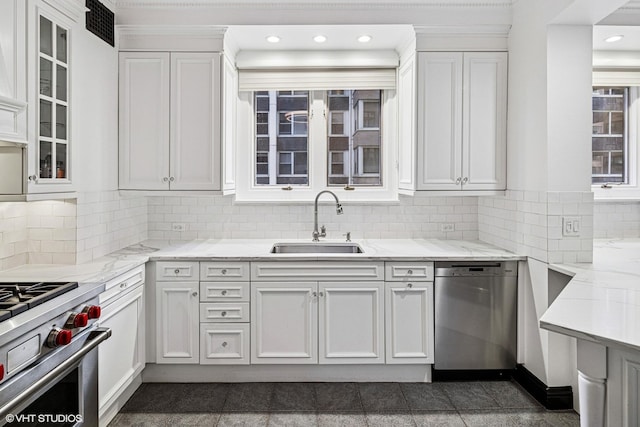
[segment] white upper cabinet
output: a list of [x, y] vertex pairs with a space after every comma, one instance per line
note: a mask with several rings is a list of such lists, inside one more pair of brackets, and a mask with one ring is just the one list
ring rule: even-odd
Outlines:
[[167, 53], [128, 52], [120, 54], [119, 70], [120, 102], [119, 118], [120, 164], [120, 189], [148, 189], [152, 190], [169, 189], [169, 183], [163, 179], [169, 177], [169, 91], [170, 55]]
[[416, 95], [416, 56], [415, 53], [401, 63], [398, 73], [398, 96], [401, 101], [398, 106], [398, 186], [399, 190], [411, 193], [416, 189], [415, 171], [416, 167], [416, 135], [415, 105]]
[[418, 57], [418, 168], [417, 190], [504, 190], [506, 186], [506, 111], [507, 89], [507, 52], [419, 52]]
[[220, 53], [120, 52], [120, 188], [146, 190], [220, 190]]

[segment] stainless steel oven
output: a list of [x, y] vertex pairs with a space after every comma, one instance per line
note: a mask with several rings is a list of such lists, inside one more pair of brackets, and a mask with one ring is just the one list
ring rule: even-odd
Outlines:
[[[64, 426], [98, 426], [98, 407], [97, 346], [111, 335], [110, 329], [97, 327], [96, 322], [102, 312], [98, 305], [98, 295], [105, 286], [101, 285], [74, 285], [45, 301], [39, 301], [31, 307], [10, 309], [12, 316], [0, 322], [0, 425], [41, 426], [47, 425]], [[15, 301], [14, 307], [36, 301], [25, 296], [25, 292], [18, 290], [14, 292], [25, 298], [25, 302]]]

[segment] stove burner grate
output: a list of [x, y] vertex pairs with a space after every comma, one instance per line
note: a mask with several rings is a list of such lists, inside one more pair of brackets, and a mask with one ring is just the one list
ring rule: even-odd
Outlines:
[[78, 287], [78, 282], [31, 282], [29, 283], [0, 283], [0, 321], [23, 312], [27, 310], [59, 296], [69, 291]]

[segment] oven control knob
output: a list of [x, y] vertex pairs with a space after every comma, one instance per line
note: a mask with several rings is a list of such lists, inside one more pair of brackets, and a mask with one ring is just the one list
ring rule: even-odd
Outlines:
[[2, 381], [4, 377], [4, 365], [2, 364], [0, 364], [0, 381]]
[[67, 345], [71, 342], [73, 334], [71, 330], [66, 329], [54, 328], [49, 334], [47, 338], [46, 345], [51, 348], [55, 348], [55, 347]]
[[88, 314], [83, 312], [84, 313], [75, 313], [70, 315], [65, 326], [65, 327], [70, 328], [78, 328], [87, 326], [89, 317], [88, 318]]
[[96, 319], [100, 318], [101, 314], [101, 306], [92, 305], [84, 308], [83, 313], [85, 313], [88, 315], [88, 319]]

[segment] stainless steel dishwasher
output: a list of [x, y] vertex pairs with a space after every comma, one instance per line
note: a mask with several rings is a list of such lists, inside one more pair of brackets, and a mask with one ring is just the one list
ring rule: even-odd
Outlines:
[[505, 262], [435, 262], [435, 352], [434, 379], [448, 379], [444, 372], [467, 371], [474, 370], [479, 374], [482, 370], [486, 375], [496, 371], [500, 377], [516, 367], [517, 325], [517, 261]]

